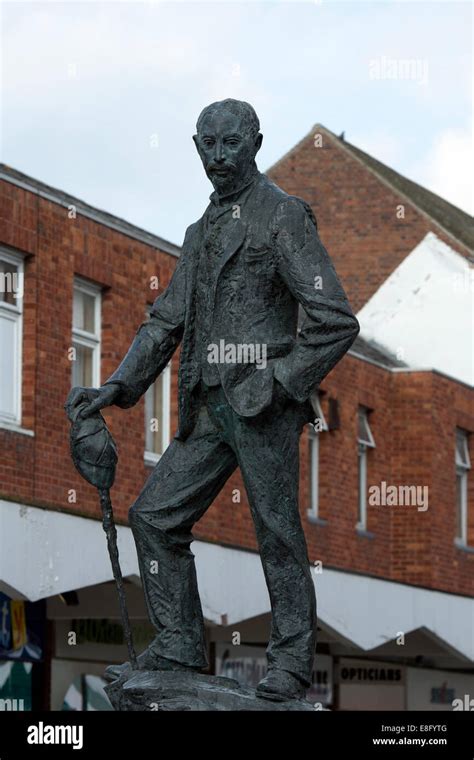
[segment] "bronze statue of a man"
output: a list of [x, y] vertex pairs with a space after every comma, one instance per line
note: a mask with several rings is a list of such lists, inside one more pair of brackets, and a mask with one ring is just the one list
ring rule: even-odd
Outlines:
[[[141, 326], [120, 366], [100, 389], [74, 389], [74, 402], [89, 400], [86, 415], [113, 404], [126, 408], [134, 406], [162, 371], [181, 342], [179, 377], [179, 429], [130, 511], [148, 612], [157, 636], [138, 659], [140, 668], [149, 670], [202, 669], [207, 665], [204, 626], [191, 545], [193, 525], [207, 510], [233, 471], [240, 466], [253, 518], [272, 609], [271, 638], [267, 649], [268, 671], [255, 692], [261, 697], [278, 700], [302, 697], [311, 680], [316, 641], [316, 599], [298, 507], [298, 446], [301, 429], [314, 415], [310, 401], [311, 394], [349, 348], [360, 330], [328, 255], [319, 238], [314, 214], [304, 200], [287, 194], [257, 170], [255, 158], [262, 142], [258, 117], [249, 103], [229, 99], [206, 106], [199, 117], [194, 142], [214, 190], [203, 217], [187, 229], [181, 254], [169, 286], [154, 302], [149, 321]], [[110, 669], [117, 677], [127, 664]], [[158, 573], [151, 572], [151, 562], [158, 560]], [[299, 307], [305, 314], [298, 332]]]

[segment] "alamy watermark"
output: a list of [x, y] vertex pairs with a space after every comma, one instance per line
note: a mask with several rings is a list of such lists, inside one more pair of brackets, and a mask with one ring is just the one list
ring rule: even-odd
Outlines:
[[465, 694], [463, 698], [457, 698], [452, 700], [452, 706], [454, 711], [474, 711], [474, 698], [471, 698], [469, 694]]
[[385, 480], [378, 485], [373, 485], [368, 488], [368, 504], [371, 506], [416, 506], [418, 511], [423, 512], [427, 510], [429, 505], [429, 490], [428, 486], [403, 485], [403, 486], [388, 485]]
[[0, 712], [7, 711], [25, 711], [25, 706], [24, 699], [9, 698], [0, 699]]
[[395, 59], [385, 56], [375, 59], [369, 60], [369, 78], [372, 80], [385, 80], [414, 81], [422, 85], [426, 85], [428, 81], [428, 75], [429, 67], [427, 59]]
[[48, 725], [41, 721], [37, 724], [33, 724], [28, 727], [27, 742], [32, 745], [55, 744], [65, 744], [72, 745], [72, 750], [83, 749], [83, 725]]
[[227, 343], [222, 339], [217, 343], [212, 343], [207, 346], [208, 354], [208, 362], [211, 364], [255, 364], [258, 369], [265, 369], [267, 365], [267, 348], [266, 344], [254, 343], [247, 343], [243, 344], [237, 343]]
[[24, 276], [23, 272], [0, 272], [0, 293], [11, 293], [15, 299], [19, 299], [23, 298], [24, 292]]

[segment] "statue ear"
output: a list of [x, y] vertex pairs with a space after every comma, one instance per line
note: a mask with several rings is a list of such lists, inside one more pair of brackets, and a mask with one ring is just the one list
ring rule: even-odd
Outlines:
[[263, 134], [259, 132], [255, 140], [256, 153], [257, 152], [260, 150], [263, 140]]
[[192, 138], [194, 142], [195, 146], [199, 153], [198, 137], [197, 134], [195, 135], [193, 135]]

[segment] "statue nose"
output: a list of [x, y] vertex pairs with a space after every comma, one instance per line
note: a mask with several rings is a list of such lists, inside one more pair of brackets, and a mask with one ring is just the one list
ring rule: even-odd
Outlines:
[[222, 146], [219, 141], [218, 143], [217, 141], [215, 148], [214, 160], [218, 163], [221, 163], [224, 159], [223, 151]]

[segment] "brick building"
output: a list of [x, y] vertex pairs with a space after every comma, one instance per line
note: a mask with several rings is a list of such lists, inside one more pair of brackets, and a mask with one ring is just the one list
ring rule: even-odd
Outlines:
[[[320, 632], [313, 698], [339, 708], [447, 709], [460, 694], [473, 693], [474, 629], [474, 479], [470, 474], [474, 420], [472, 385], [472, 300], [470, 258], [474, 245], [472, 222], [469, 216], [318, 125], [267, 173], [287, 191], [305, 198], [315, 211], [322, 240], [328, 249], [363, 329], [349, 353], [324, 381], [314, 402], [316, 423], [301, 438], [300, 504], [318, 596]], [[79, 675], [100, 676], [105, 663], [123, 659], [125, 652], [117, 637], [118, 608], [101, 526], [97, 495], [74, 471], [67, 446], [69, 426], [62, 407], [72, 384], [97, 385], [113, 372], [158, 293], [167, 288], [180, 248], [3, 165], [0, 169], [0, 516], [1, 535], [0, 586], [7, 604], [13, 599], [12, 626], [28, 662], [29, 620], [43, 619], [38, 639], [43, 658], [33, 666], [33, 703], [60, 707], [67, 688]], [[195, 549], [212, 667], [220, 672], [239, 674], [251, 681], [262, 671], [269, 620], [269, 603], [256, 550], [255, 535], [240, 474], [234, 474], [195, 530]], [[119, 447], [119, 468], [112, 496], [119, 529], [119, 546], [136, 636], [141, 643], [150, 635], [126, 513], [176, 428], [177, 357], [141, 402], [130, 410], [109, 409], [104, 413]]]

